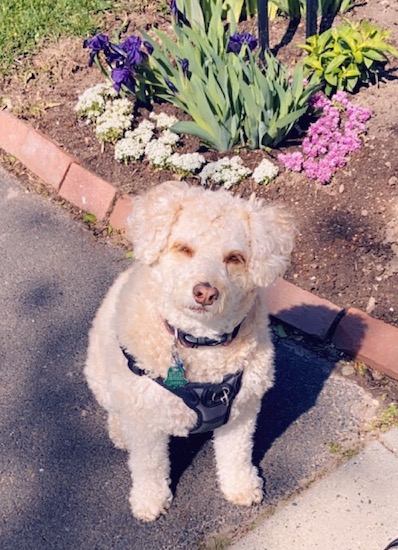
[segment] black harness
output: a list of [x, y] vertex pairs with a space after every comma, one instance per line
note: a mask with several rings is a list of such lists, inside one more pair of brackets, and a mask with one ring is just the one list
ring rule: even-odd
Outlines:
[[[181, 398], [187, 406], [194, 410], [198, 417], [196, 425], [189, 433], [201, 433], [211, 431], [225, 424], [229, 418], [232, 404], [241, 387], [243, 371], [239, 371], [234, 374], [229, 374], [224, 377], [221, 383], [197, 383], [184, 381], [176, 387], [168, 383], [168, 379], [158, 377], [153, 380], [164, 388]], [[218, 339], [211, 339], [204, 337], [197, 338], [180, 330], [175, 329], [166, 322], [167, 329], [175, 335], [175, 339], [185, 347], [195, 348], [201, 346], [207, 346], [228, 345], [238, 334], [241, 324], [236, 327], [232, 333], [224, 334]], [[146, 371], [138, 367], [136, 360], [124, 347], [120, 346], [123, 353], [126, 358], [129, 369], [138, 376], [148, 375]], [[181, 359], [177, 358], [178, 368], [183, 370]], [[175, 369], [172, 366], [169, 371]]]

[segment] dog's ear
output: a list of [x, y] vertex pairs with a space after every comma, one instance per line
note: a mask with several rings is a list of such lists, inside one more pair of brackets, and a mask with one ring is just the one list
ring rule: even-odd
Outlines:
[[251, 248], [251, 253], [249, 261], [249, 269], [256, 285], [266, 287], [275, 282], [279, 276], [283, 275], [287, 267], [297, 231], [292, 214], [287, 211], [283, 206], [277, 205], [273, 205], [263, 206], [261, 202], [256, 202], [252, 199], [249, 203], [249, 217]]
[[134, 254], [135, 258], [144, 263], [149, 265], [156, 261], [160, 253], [166, 246], [171, 228], [182, 208], [183, 199], [189, 187], [186, 183], [178, 181], [167, 181], [150, 189], [146, 194], [137, 197], [133, 199], [133, 204], [132, 211], [127, 220], [127, 229], [126, 236], [132, 241], [134, 248]]

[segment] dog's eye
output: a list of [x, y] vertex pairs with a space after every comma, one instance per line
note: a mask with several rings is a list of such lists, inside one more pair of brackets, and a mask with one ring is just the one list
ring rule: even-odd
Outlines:
[[184, 255], [188, 257], [193, 257], [194, 255], [194, 251], [192, 247], [184, 243], [178, 243], [174, 244], [173, 249], [174, 250], [180, 254]]
[[228, 254], [227, 254], [224, 259], [225, 263], [235, 265], [244, 265], [246, 262], [245, 257], [239, 252], [232, 252]]

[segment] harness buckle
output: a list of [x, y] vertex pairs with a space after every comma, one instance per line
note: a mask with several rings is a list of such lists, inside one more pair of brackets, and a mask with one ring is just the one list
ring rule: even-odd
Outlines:
[[222, 403], [225, 407], [229, 407], [229, 398], [231, 391], [231, 389], [227, 386], [223, 386], [222, 389], [222, 394], [216, 393], [214, 392], [211, 399], [215, 404], [218, 401]]

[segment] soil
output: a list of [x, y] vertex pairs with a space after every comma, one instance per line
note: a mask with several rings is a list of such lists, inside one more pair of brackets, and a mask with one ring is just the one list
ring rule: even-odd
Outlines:
[[[330, 183], [322, 186], [297, 173], [282, 170], [278, 177], [266, 186], [256, 186], [248, 180], [233, 188], [234, 193], [246, 196], [254, 191], [266, 200], [285, 203], [294, 213], [300, 228], [300, 232], [286, 279], [344, 308], [357, 307], [390, 324], [398, 325], [398, 61], [392, 58], [382, 81], [377, 85], [361, 89], [351, 101], [371, 109], [372, 115], [362, 149], [351, 157], [346, 167], [337, 172]], [[103, 80], [98, 71], [87, 66], [87, 51], [83, 50], [81, 40], [66, 38], [53, 45], [44, 45], [36, 55], [17, 67], [12, 76], [0, 82], [0, 100], [4, 106], [43, 132], [80, 161], [82, 165], [119, 188], [120, 193], [139, 193], [149, 186], [174, 177], [171, 172], [153, 169], [145, 162], [128, 165], [118, 164], [113, 157], [113, 146], [107, 145], [102, 149], [95, 137], [92, 128], [76, 118], [74, 109], [79, 93]], [[392, 0], [371, 0], [348, 13], [351, 19], [367, 19], [392, 30], [390, 42], [398, 47], [398, 5]], [[281, 46], [288, 22], [279, 18], [270, 24], [271, 47], [278, 49], [278, 56], [284, 63], [292, 65], [300, 55], [297, 45], [304, 42], [304, 22], [300, 23], [290, 42]], [[129, 33], [155, 23], [164, 29], [168, 28], [168, 19], [147, 6], [134, 14], [107, 15], [108, 35], [119, 26], [126, 16], [130, 20]], [[253, 151], [239, 153], [247, 167], [254, 167], [264, 156], [265, 152]], [[182, 149], [193, 152], [201, 145], [193, 139], [185, 138]], [[208, 150], [204, 155], [213, 160], [221, 155]], [[154, 110], [173, 111], [170, 106], [156, 105]], [[198, 178], [191, 178], [192, 184], [199, 184]], [[279, 151], [275, 150], [269, 154], [275, 158]]]

